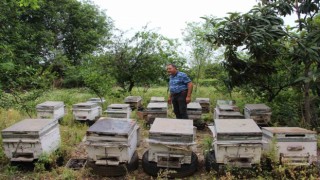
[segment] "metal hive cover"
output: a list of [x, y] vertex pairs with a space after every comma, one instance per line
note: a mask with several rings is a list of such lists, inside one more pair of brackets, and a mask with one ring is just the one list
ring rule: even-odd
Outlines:
[[164, 102], [165, 100], [165, 98], [163, 97], [151, 97], [151, 100], [149, 101], [154, 102]]
[[129, 135], [131, 131], [132, 131], [136, 124], [137, 123], [133, 120], [123, 119], [116, 118], [118, 119], [108, 118], [102, 118], [104, 119], [100, 119], [90, 127], [87, 131], [87, 133], [94, 133], [110, 135]]
[[168, 134], [187, 135], [193, 135], [193, 120], [185, 119], [179, 119], [161, 118], [155, 118], [155, 119], [151, 127], [149, 132], [152, 134], [153, 133]]
[[200, 103], [196, 102], [192, 102], [187, 105], [187, 110], [190, 110], [195, 109], [196, 110], [197, 109], [202, 111], [202, 107], [201, 107]]
[[262, 127], [262, 129], [266, 130], [275, 134], [279, 133], [292, 134], [316, 134], [316, 132], [314, 131], [308, 130], [303, 128], [297, 127]]
[[19, 132], [19, 133], [28, 132], [35, 132], [40, 134], [42, 130], [47, 129], [50, 127], [55, 125], [58, 124], [58, 121], [54, 119], [25, 119], [21, 121], [3, 130], [2, 129], [2, 133]]
[[82, 103], [78, 103], [73, 105], [74, 110], [75, 109], [79, 109], [78, 108], [80, 109], [83, 108], [84, 109], [96, 107], [99, 105], [93, 102], [84, 102]]
[[106, 108], [111, 109], [126, 109], [130, 108], [130, 105], [128, 104], [111, 104]]
[[235, 107], [234, 105], [218, 105], [218, 108], [223, 111], [234, 111]]
[[126, 97], [124, 101], [127, 102], [137, 102], [142, 100], [141, 96], [129, 96], [127, 97]]
[[150, 103], [147, 105], [147, 109], [167, 109], [168, 107], [167, 103], [163, 103], [159, 102], [160, 103]]
[[251, 110], [259, 110], [270, 111], [271, 110], [270, 107], [269, 107], [264, 104], [246, 104], [245, 107], [246, 109]]
[[196, 97], [195, 102], [204, 103], [209, 103], [210, 99], [208, 98], [197, 98]]
[[218, 115], [225, 116], [243, 116], [240, 112], [236, 111], [220, 111], [219, 110]]
[[242, 120], [236, 119], [215, 119], [214, 124], [215, 122], [216, 133], [219, 134], [262, 134], [262, 132], [260, 128], [258, 126], [253, 119], [240, 119]]
[[215, 104], [220, 105], [235, 105], [235, 101], [233, 100], [217, 100], [217, 103]]
[[48, 101], [44, 102], [40, 104], [36, 105], [37, 110], [38, 109], [42, 109], [51, 107], [52, 108], [56, 107], [56, 108], [64, 106], [64, 103], [61, 101]]
[[102, 100], [99, 98], [91, 98], [87, 101], [92, 102], [105, 102], [105, 100], [103, 97]]

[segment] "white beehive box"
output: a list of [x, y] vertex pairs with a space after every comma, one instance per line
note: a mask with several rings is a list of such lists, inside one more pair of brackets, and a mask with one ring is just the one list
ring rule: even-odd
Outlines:
[[142, 105], [142, 100], [141, 96], [129, 96], [125, 98], [124, 103], [129, 104], [130, 104], [130, 106], [132, 110], [137, 109], [139, 109]]
[[164, 102], [159, 102], [157, 103], [149, 103], [147, 106], [146, 112], [145, 112], [147, 115], [147, 120], [146, 120], [148, 125], [152, 124], [155, 118], [167, 118], [168, 114], [168, 104]]
[[244, 110], [245, 119], [246, 118], [250, 118], [255, 120], [258, 125], [267, 125], [271, 119], [271, 108], [269, 107], [264, 104], [246, 104]]
[[165, 102], [165, 98], [163, 97], [151, 97], [150, 102], [151, 103], [164, 103]]
[[132, 110], [131, 109], [129, 104], [112, 104], [108, 106], [106, 111], [105, 112], [107, 113], [107, 117], [116, 118], [127, 118], [129, 119], [131, 115]]
[[139, 139], [139, 135], [138, 130], [139, 128], [135, 120], [129, 119], [119, 119], [105, 118], [101, 118], [87, 130], [86, 146], [88, 155], [88, 159], [91, 161], [95, 161], [95, 164], [100, 165], [118, 165], [121, 163], [130, 163], [130, 162], [138, 144]]
[[60, 119], [64, 117], [65, 113], [65, 106], [63, 102], [61, 101], [47, 101], [37, 105], [36, 104], [37, 118], [42, 119]]
[[274, 150], [278, 153], [276, 154], [282, 163], [290, 164], [295, 165], [308, 165], [312, 163], [317, 161], [317, 136], [316, 132], [305, 129], [298, 127], [262, 127], [263, 136], [263, 140], [268, 142], [264, 144], [264, 151], [270, 151]]
[[87, 102], [97, 103], [98, 105], [102, 106], [104, 104], [106, 100], [103, 98], [102, 99], [98, 98], [90, 98]]
[[255, 122], [251, 119], [242, 119], [240, 122], [239, 119], [231, 119], [227, 120], [221, 119], [215, 119], [215, 125], [208, 128], [212, 131], [214, 139], [213, 148], [215, 152], [216, 163], [220, 164], [233, 166], [240, 167], [250, 167], [254, 164], [259, 164], [263, 145], [262, 144], [262, 132]]
[[101, 109], [101, 107], [96, 103], [89, 102], [86, 102], [82, 103], [74, 104], [72, 107], [73, 116], [75, 120], [82, 121], [87, 121], [85, 120], [92, 121], [97, 120], [101, 115], [102, 114]]
[[244, 115], [243, 115], [238, 111], [221, 111], [219, 108], [215, 108], [214, 110], [214, 114], [213, 118], [216, 119], [244, 119]]
[[196, 120], [200, 120], [201, 118], [202, 112], [202, 108], [200, 104], [201, 103], [195, 102], [189, 102], [191, 103], [187, 104], [187, 110], [188, 118], [191, 119]]
[[197, 98], [196, 97], [195, 102], [201, 103], [200, 104], [202, 108], [202, 112], [205, 113], [209, 113], [210, 111], [210, 99], [208, 98]]
[[60, 142], [60, 134], [58, 120], [56, 119], [25, 119], [1, 131], [3, 144], [4, 152], [8, 158], [12, 161], [19, 161], [30, 162], [36, 159], [38, 159], [41, 154], [46, 153], [50, 153], [54, 151], [59, 148]]
[[158, 167], [162, 167], [179, 168], [183, 164], [190, 164], [191, 162], [192, 151], [194, 151], [195, 147], [195, 130], [192, 120], [160, 118], [156, 118], [150, 129], [148, 143], [149, 141], [150, 148], [148, 152], [148, 161], [156, 162]]

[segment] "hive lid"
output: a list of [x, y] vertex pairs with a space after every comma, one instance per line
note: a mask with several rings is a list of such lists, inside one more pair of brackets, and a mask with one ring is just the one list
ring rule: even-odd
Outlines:
[[220, 105], [235, 105], [235, 101], [233, 100], [217, 100], [217, 103], [215, 104]]
[[217, 135], [218, 134], [262, 134], [262, 132], [260, 128], [258, 126], [253, 119], [215, 119], [214, 121]]
[[157, 104], [155, 101], [154, 103], [150, 103], [147, 105], [147, 109], [167, 109], [168, 107], [167, 103], [162, 102], [161, 104], [161, 102], [157, 102]]
[[87, 101], [92, 102], [105, 102], [105, 100], [103, 97], [102, 100], [99, 98], [91, 98]]
[[218, 115], [225, 116], [243, 116], [240, 112], [236, 111], [220, 111], [219, 110]]
[[58, 120], [54, 119], [25, 119], [1, 131], [4, 133], [16, 132], [21, 134], [29, 132], [35, 132], [40, 134], [43, 131], [48, 129], [49, 128], [58, 124]]
[[78, 103], [73, 105], [73, 108], [78, 108], [76, 109], [80, 108], [78, 109], [84, 108], [84, 109], [96, 107], [99, 105], [93, 102], [81, 102], [83, 103]]
[[109, 118], [101, 118], [95, 123], [87, 130], [87, 133], [94, 133], [110, 135], [123, 135], [128, 136], [130, 133], [134, 128], [136, 124], [136, 122], [135, 121], [131, 119]]
[[204, 103], [209, 103], [210, 99], [208, 98], [197, 98], [196, 97], [195, 102]]
[[127, 102], [137, 102], [141, 100], [142, 100], [141, 96], [130, 96], [126, 97], [124, 101]]
[[42, 103], [37, 105], [36, 106], [37, 109], [43, 109], [51, 107], [52, 108], [56, 108], [64, 106], [64, 103], [61, 101], [46, 101]]
[[151, 127], [149, 132], [152, 133], [168, 134], [185, 135], [193, 135], [193, 120], [185, 119], [179, 119], [161, 118], [155, 118], [155, 119]]
[[246, 109], [251, 110], [259, 110], [270, 111], [271, 109], [271, 108], [264, 104], [246, 104], [245, 107]]
[[281, 133], [290, 134], [316, 134], [316, 132], [314, 131], [308, 130], [303, 128], [297, 127], [262, 127], [262, 130], [265, 130], [271, 132], [275, 134]]
[[238, 108], [234, 105], [228, 105], [222, 104], [224, 105], [218, 105], [216, 106], [220, 109], [218, 110], [227, 111], [233, 111]]
[[150, 103], [151, 102], [164, 102], [165, 100], [165, 98], [163, 97], [151, 97]]
[[128, 104], [111, 104], [106, 108], [110, 109], [108, 108], [113, 109], [125, 109], [130, 108], [130, 105]]
[[187, 110], [190, 109], [188, 110], [193, 109], [198, 109], [202, 110], [202, 108], [200, 104], [201, 103], [195, 102], [190, 102], [187, 106]]

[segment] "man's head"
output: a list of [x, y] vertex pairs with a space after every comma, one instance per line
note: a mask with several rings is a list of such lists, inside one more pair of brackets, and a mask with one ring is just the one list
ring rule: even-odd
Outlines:
[[178, 71], [176, 65], [172, 64], [168, 64], [167, 66], [167, 70], [168, 74], [173, 75], [175, 75], [177, 72]]

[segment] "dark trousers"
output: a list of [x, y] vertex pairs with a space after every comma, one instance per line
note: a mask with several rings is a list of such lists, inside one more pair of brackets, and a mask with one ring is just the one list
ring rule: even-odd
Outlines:
[[172, 102], [175, 114], [177, 119], [188, 119], [187, 110], [187, 105], [186, 101], [187, 91], [182, 91], [182, 92], [175, 94], [172, 95]]

